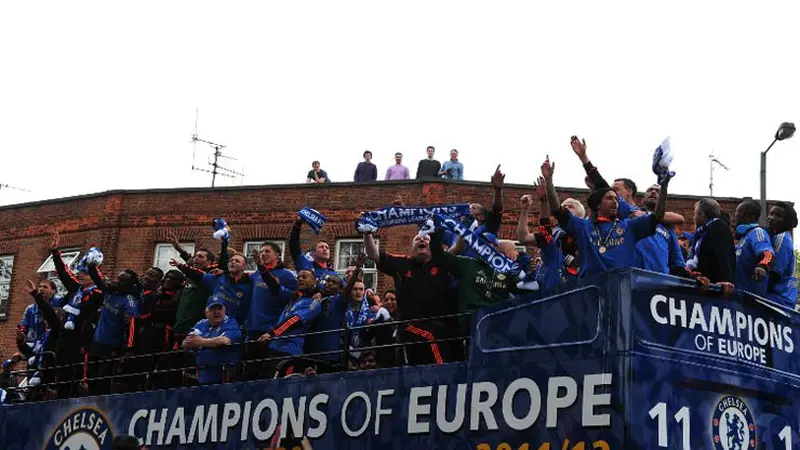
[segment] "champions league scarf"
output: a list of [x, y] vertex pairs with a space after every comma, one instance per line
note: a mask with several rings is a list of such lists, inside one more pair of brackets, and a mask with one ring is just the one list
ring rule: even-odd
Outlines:
[[322, 228], [326, 222], [326, 217], [317, 211], [309, 207], [304, 207], [297, 213], [300, 218], [311, 227], [315, 234], [319, 234]]
[[490, 241], [481, 235], [476, 234], [467, 227], [454, 219], [437, 213], [434, 217], [435, 226], [451, 232], [461, 237], [470, 249], [476, 253], [479, 259], [491, 266], [495, 272], [513, 275], [516, 276], [520, 273], [521, 269], [518, 263], [508, 258], [491, 245]]
[[713, 223], [719, 220], [719, 218], [715, 218], [705, 224], [698, 227], [697, 228], [690, 246], [689, 256], [686, 262], [687, 267], [692, 270], [696, 269], [698, 265], [698, 253], [706, 232]]
[[363, 213], [356, 221], [356, 228], [359, 233], [372, 233], [382, 228], [414, 224], [418, 225], [423, 224], [437, 214], [441, 214], [456, 219], [469, 215], [469, 204], [463, 204], [437, 205], [430, 206], [412, 207], [388, 207]]

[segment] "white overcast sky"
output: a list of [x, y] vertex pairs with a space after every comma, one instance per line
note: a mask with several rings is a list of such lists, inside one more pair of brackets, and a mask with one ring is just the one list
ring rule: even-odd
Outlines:
[[[799, 2], [676, 1], [672, 2], [487, 2], [427, 1], [181, 2], [4, 2], [0, 8], [0, 182], [28, 189], [31, 194], [0, 188], [0, 205], [116, 189], [210, 185], [210, 175], [191, 171], [195, 109], [199, 108], [199, 137], [226, 145], [225, 152], [239, 159], [224, 164], [247, 174], [234, 184], [302, 183], [313, 159], [319, 159], [333, 181], [349, 181], [364, 149], [373, 150], [381, 179], [395, 151], [403, 151], [412, 174], [427, 145], [434, 145], [441, 161], [451, 148], [459, 148], [467, 179], [487, 181], [495, 166], [502, 163], [508, 183], [531, 183], [546, 153], [556, 162], [556, 185], [582, 186], [583, 173], [569, 146], [570, 134], [586, 137], [591, 158], [607, 177], [631, 176], [643, 189], [655, 180], [649, 168], [653, 149], [668, 135], [675, 153], [673, 193], [707, 195], [709, 179], [708, 154], [713, 151], [731, 170], [716, 170], [715, 195], [759, 197], [759, 152], [767, 147], [781, 121], [800, 122]], [[768, 197], [800, 201], [796, 184], [800, 136], [777, 144], [770, 153]], [[209, 146], [197, 144], [197, 163], [205, 163]]]

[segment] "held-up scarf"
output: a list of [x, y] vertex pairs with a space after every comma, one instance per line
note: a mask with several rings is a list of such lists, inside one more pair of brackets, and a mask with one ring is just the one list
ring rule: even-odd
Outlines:
[[692, 270], [696, 270], [699, 262], [698, 257], [698, 253], [706, 232], [713, 223], [719, 220], [719, 218], [715, 218], [705, 224], [697, 227], [692, 241], [690, 245], [689, 257], [686, 263], [687, 267]]
[[437, 214], [442, 214], [455, 219], [463, 217], [469, 214], [469, 204], [451, 204], [449, 205], [440, 205], [413, 207], [387, 207], [372, 211], [362, 213], [356, 222], [356, 228], [359, 233], [369, 233], [376, 232], [378, 229], [413, 224], [422, 224], [433, 217]]
[[436, 228], [441, 228], [451, 232], [461, 237], [470, 249], [476, 253], [479, 259], [491, 266], [495, 272], [509, 274], [516, 276], [520, 273], [521, 269], [518, 263], [508, 258], [491, 245], [490, 241], [481, 235], [476, 234], [461, 223], [452, 218], [437, 213], [434, 218]]
[[299, 217], [311, 227], [315, 234], [319, 234], [322, 228], [326, 222], [326, 217], [317, 211], [309, 207], [304, 207], [297, 213]]
[[230, 229], [227, 223], [224, 219], [220, 218], [214, 218], [212, 221], [212, 226], [214, 230], [212, 237], [217, 240], [225, 241], [227, 242], [230, 238]]
[[671, 178], [675, 176], [675, 172], [668, 170], [673, 158], [670, 146], [670, 139], [668, 136], [654, 152], [652, 167], [653, 173], [657, 175], [658, 179], [658, 184], [662, 185], [670, 180]]

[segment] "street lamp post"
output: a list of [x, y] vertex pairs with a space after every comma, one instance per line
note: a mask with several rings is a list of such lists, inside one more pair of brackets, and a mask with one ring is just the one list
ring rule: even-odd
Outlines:
[[760, 188], [760, 206], [761, 210], [760, 223], [762, 226], [766, 226], [767, 209], [766, 200], [766, 168], [767, 154], [772, 147], [777, 141], [781, 141], [792, 137], [796, 129], [794, 124], [789, 122], [785, 122], [781, 124], [776, 132], [775, 137], [773, 141], [766, 150], [761, 153]]

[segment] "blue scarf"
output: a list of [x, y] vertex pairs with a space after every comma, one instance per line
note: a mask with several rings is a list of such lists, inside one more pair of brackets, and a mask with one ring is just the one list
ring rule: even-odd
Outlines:
[[705, 234], [710, 226], [715, 222], [719, 220], [719, 218], [715, 218], [698, 227], [697, 228], [690, 245], [689, 256], [686, 263], [689, 268], [693, 270], [697, 268], [699, 262], [697, 256]]
[[372, 211], [362, 213], [356, 222], [356, 228], [359, 233], [369, 233], [376, 232], [378, 229], [413, 224], [422, 224], [433, 217], [437, 214], [443, 214], [452, 218], [460, 218], [469, 215], [469, 204], [451, 204], [449, 205], [439, 205], [412, 207], [387, 207]]
[[[351, 328], [368, 325], [368, 320], [375, 317], [370, 308], [369, 302], [367, 300], [365, 296], [362, 300], [357, 315], [349, 303], [347, 306], [346, 313], [346, 318], [347, 328]], [[365, 330], [355, 330], [351, 335], [351, 340], [350, 345], [354, 348], [359, 348], [361, 341], [361, 336]]]
[[326, 217], [317, 211], [309, 207], [304, 207], [297, 213], [299, 217], [311, 227], [315, 234], [319, 234], [322, 228], [326, 222]]
[[481, 235], [476, 234], [467, 227], [454, 219], [437, 213], [434, 218], [436, 228], [442, 228], [455, 234], [462, 238], [470, 249], [477, 254], [478, 258], [492, 267], [495, 272], [514, 275], [515, 276], [519, 274], [521, 269], [517, 262], [511, 260], [493, 247], [488, 239]]
[[653, 173], [657, 175], [659, 185], [662, 185], [667, 182], [673, 177], [675, 176], [675, 172], [668, 169], [673, 159], [670, 144], [670, 139], [668, 136], [654, 152], [652, 166]]
[[750, 231], [755, 228], [757, 228], [760, 226], [756, 223], [753, 223], [749, 224], [744, 224], [736, 226], [735, 231], [737, 239], [741, 239], [743, 237]]
[[212, 222], [212, 226], [214, 230], [213, 234], [213, 238], [219, 240], [227, 242], [230, 238], [230, 229], [227, 223], [224, 219], [220, 218], [214, 218]]

